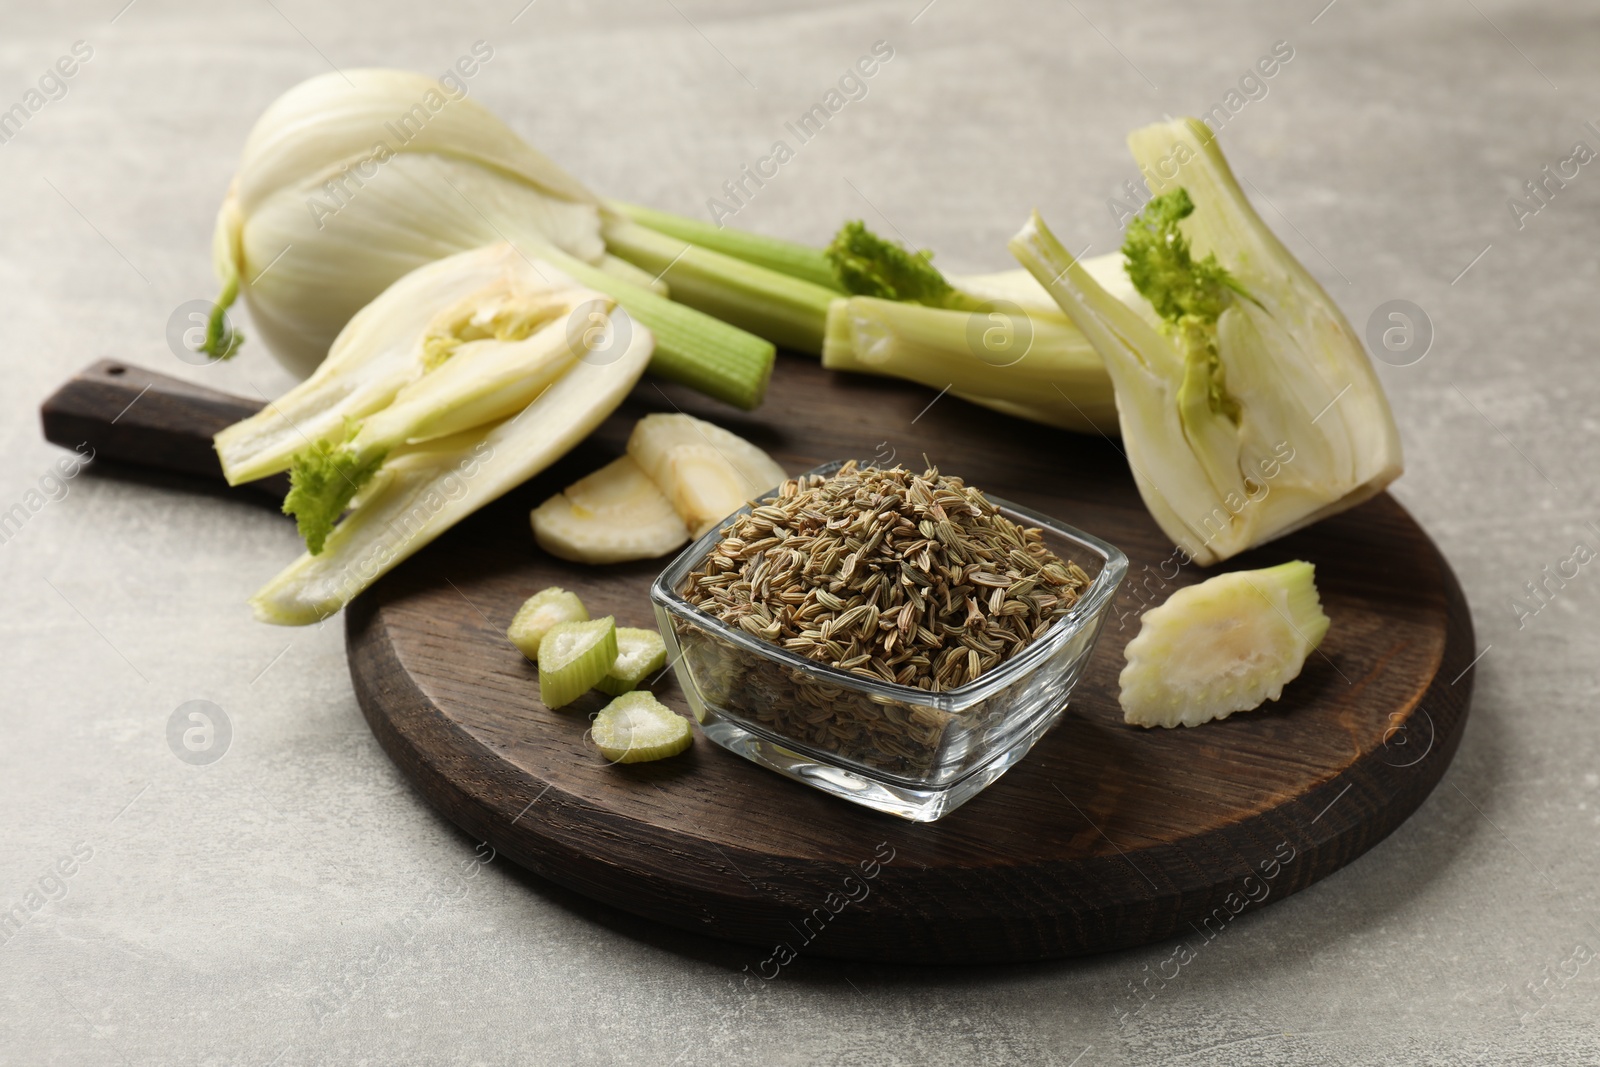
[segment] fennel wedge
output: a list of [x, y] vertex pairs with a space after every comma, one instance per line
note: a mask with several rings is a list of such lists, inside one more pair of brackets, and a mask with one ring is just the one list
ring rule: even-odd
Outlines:
[[[314, 441], [344, 437], [347, 421], [359, 421], [391, 404], [402, 388], [421, 378], [427, 367], [420, 341], [439, 314], [477, 293], [516, 282], [530, 288], [556, 286], [507, 244], [499, 244], [429, 263], [401, 278], [352, 318], [311, 376], [256, 414], [217, 433], [215, 444], [225, 477], [232, 486], [290, 469], [295, 455]], [[548, 277], [561, 277], [547, 268]]]
[[1313, 565], [1294, 560], [1271, 568], [1222, 574], [1181, 589], [1142, 616], [1140, 632], [1126, 646], [1126, 665], [1120, 675], [1120, 700], [1126, 723], [1148, 727], [1194, 726], [1278, 700], [1285, 685], [1299, 675], [1309, 654], [1321, 643], [1330, 626], [1315, 587]]

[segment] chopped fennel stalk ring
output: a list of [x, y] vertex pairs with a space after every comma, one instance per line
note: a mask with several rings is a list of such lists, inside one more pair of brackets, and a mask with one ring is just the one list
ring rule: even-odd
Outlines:
[[589, 619], [587, 610], [577, 595], [559, 587], [549, 587], [533, 595], [521, 607], [508, 628], [506, 636], [528, 659], [537, 662], [540, 644], [551, 629], [560, 623], [585, 621]]
[[694, 740], [688, 720], [661, 704], [651, 693], [640, 691], [621, 694], [599, 712], [591, 728], [590, 734], [603, 756], [614, 763], [638, 763], [668, 758], [687, 750]]
[[594, 687], [615, 696], [640, 689], [645, 680], [663, 668], [666, 662], [666, 648], [663, 638], [656, 630], [622, 627], [616, 630], [617, 657], [607, 675]]
[[592, 688], [605, 677], [617, 658], [616, 627], [612, 616], [595, 620], [557, 623], [543, 636], [539, 648], [539, 679], [541, 700], [553, 710], [565, 706]]

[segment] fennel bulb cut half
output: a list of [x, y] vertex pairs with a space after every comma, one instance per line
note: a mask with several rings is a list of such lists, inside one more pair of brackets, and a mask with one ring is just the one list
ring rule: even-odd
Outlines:
[[1309, 654], [1321, 643], [1331, 623], [1321, 607], [1310, 562], [1292, 561], [1275, 567], [1217, 575], [1199, 584], [1177, 590], [1162, 604], [1142, 615], [1140, 632], [1126, 646], [1126, 665], [1120, 674], [1120, 700], [1126, 723], [1148, 727], [1194, 726], [1278, 700], [1285, 685], [1299, 675]]
[[[486, 107], [426, 76], [406, 71], [373, 69], [317, 76], [289, 90], [263, 113], [248, 137], [240, 166], [217, 217], [212, 257], [223, 288], [211, 320], [206, 350], [215, 356], [233, 355], [241, 338], [223, 329], [225, 309], [242, 295], [255, 328], [281, 363], [300, 376], [312, 373], [348, 321], [396, 280], [432, 261], [493, 243], [509, 243], [528, 259], [543, 261], [614, 299], [657, 337], [655, 372], [743, 408], [760, 403], [775, 353], [771, 342], [661, 295], [660, 270], [647, 271], [608, 253], [603, 225], [636, 226], [615, 218], [580, 182], [522, 140]], [[732, 275], [740, 282], [733, 288], [759, 310], [766, 308], [763, 280], [770, 272], [708, 253], [694, 257], [696, 281]]]
[[1142, 298], [1139, 311], [1115, 297], [1063, 247], [1036, 213], [1009, 245], [1101, 355], [1113, 383], [1126, 456], [1144, 501], [1160, 527], [1188, 557], [1205, 566], [1363, 502], [1380, 491], [1403, 471], [1399, 435], [1385, 395], [1361, 342], [1325, 291], [1268, 229], [1246, 199], [1208, 128], [1196, 120], [1185, 119], [1149, 126], [1130, 135], [1130, 146], [1143, 171], [1159, 184], [1153, 198], [1129, 225], [1124, 251], [1130, 279]]
[[[475, 410], [489, 421], [442, 436], [411, 437], [385, 451], [356, 455], [372, 468], [344, 472], [332, 459], [361, 435], [359, 426], [350, 440], [318, 441], [303, 455], [300, 485], [306, 495], [299, 518], [311, 517], [321, 538], [320, 551], [305, 553], [257, 593], [250, 603], [261, 621], [291, 625], [314, 623], [339, 610], [377, 578], [468, 515], [545, 469], [598, 426], [626, 397], [650, 361], [653, 344], [651, 333], [618, 309], [610, 312], [621, 351], [591, 358], [571, 354], [588, 334], [582, 332], [567, 355], [544, 348], [549, 335], [570, 336], [561, 320], [544, 323], [539, 332], [522, 341], [468, 340], [442, 366], [472, 357], [469, 346], [492, 356], [498, 349], [542, 352], [540, 365], [528, 375], [544, 382], [515, 414], [486, 405]], [[486, 401], [482, 394], [447, 383], [435, 399], [454, 413]], [[307, 474], [340, 480], [348, 472], [351, 481], [323, 496]], [[492, 395], [526, 397], [527, 387], [504, 382]], [[334, 526], [334, 510], [347, 490], [349, 511]], [[416, 398], [427, 393], [427, 376], [417, 379]]]
[[390, 407], [401, 392], [451, 362], [437, 358], [451, 337], [470, 328], [470, 308], [478, 304], [490, 319], [518, 298], [530, 306], [550, 307], [567, 314], [601, 295], [581, 288], [551, 266], [528, 261], [510, 244], [497, 243], [428, 263], [395, 282], [349, 321], [314, 374], [256, 414], [217, 433], [215, 444], [226, 479], [236, 485], [290, 469], [296, 455], [318, 440], [343, 440], [348, 427]]

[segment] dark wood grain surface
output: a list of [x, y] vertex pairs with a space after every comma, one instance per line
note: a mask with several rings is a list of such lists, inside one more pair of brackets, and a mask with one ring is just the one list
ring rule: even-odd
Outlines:
[[[105, 359], [90, 365], [65, 383], [40, 405], [41, 427], [46, 440], [73, 450], [87, 444], [82, 454], [93, 454], [97, 462], [190, 475], [212, 482], [224, 481], [220, 463], [211, 442], [218, 431], [261, 410], [266, 398], [245, 398], [150, 371], [121, 360]], [[287, 478], [279, 476], [250, 483], [246, 491], [270, 493], [281, 499], [287, 489]]]
[[[1388, 495], [1227, 564], [1242, 569], [1303, 557], [1314, 563], [1332, 630], [1279, 704], [1196, 729], [1146, 731], [1121, 724], [1116, 679], [1141, 609], [1209, 572], [1170, 564], [1171, 546], [1143, 510], [1115, 441], [1051, 431], [1001, 417], [913, 385], [832, 375], [808, 360], [781, 358], [765, 408], [739, 415], [685, 391], [646, 380], [601, 431], [545, 475], [475, 516], [377, 584], [346, 613], [351, 672], [367, 720], [389, 754], [444, 816], [533, 871], [596, 899], [674, 926], [755, 945], [766, 968], [789, 952], [878, 960], [960, 963], [1056, 958], [1222, 928], [1240, 910], [1267, 905], [1334, 872], [1379, 842], [1423, 801], [1451, 759], [1468, 714], [1472, 624], [1457, 581], [1427, 536]], [[536, 549], [526, 521], [530, 506], [618, 454], [637, 416], [674, 408], [710, 417], [771, 451], [791, 472], [848, 456], [937, 464], [979, 486], [1112, 540], [1129, 554], [1133, 570], [1067, 715], [1021, 764], [967, 805], [935, 824], [914, 824], [853, 806], [757, 767], [700, 739], [686, 756], [650, 765], [608, 766], [584, 737], [599, 694], [556, 712], [539, 703], [535, 669], [502, 636], [523, 598], [553, 583], [578, 591], [594, 615], [615, 614], [620, 625], [655, 626], [646, 590], [662, 562], [593, 568], [557, 561]], [[658, 695], [683, 712], [688, 708], [669, 678]]]
[[[1141, 610], [1208, 572], [1173, 566], [1170, 546], [1142, 508], [1115, 441], [1043, 430], [904, 383], [832, 375], [808, 360], [782, 357], [762, 411], [737, 414], [684, 390], [645, 381], [616, 416], [551, 471], [474, 516], [381, 581], [346, 612], [350, 670], [363, 711], [382, 746], [442, 815], [529, 869], [589, 896], [664, 923], [758, 946], [750, 975], [772, 974], [792, 953], [891, 961], [966, 963], [1041, 959], [1136, 945], [1183, 932], [1211, 936], [1241, 911], [1272, 903], [1338, 870], [1380, 841], [1422, 802], [1449, 764], [1466, 721], [1472, 683], [1473, 624], [1456, 579], [1427, 536], [1388, 495], [1227, 564], [1254, 568], [1297, 557], [1313, 561], [1332, 629], [1279, 704], [1196, 729], [1146, 731], [1121, 724], [1115, 682]], [[967, 805], [935, 824], [910, 824], [805, 788], [701, 740], [684, 756], [651, 765], [609, 766], [584, 739], [598, 693], [554, 713], [539, 703], [535, 669], [502, 636], [523, 598], [552, 583], [577, 590], [595, 615], [613, 613], [621, 625], [654, 626], [647, 590], [659, 561], [590, 569], [550, 558], [535, 548], [526, 519], [531, 505], [618, 454], [635, 418], [650, 411], [677, 409], [708, 416], [770, 450], [792, 473], [838, 457], [934, 463], [998, 494], [1110, 539], [1131, 557], [1131, 573], [1067, 714], [1022, 763]], [[43, 405], [45, 436], [70, 448], [88, 440], [99, 458], [220, 479], [208, 435], [260, 405], [108, 360], [84, 370]], [[687, 711], [669, 675], [657, 695]]]

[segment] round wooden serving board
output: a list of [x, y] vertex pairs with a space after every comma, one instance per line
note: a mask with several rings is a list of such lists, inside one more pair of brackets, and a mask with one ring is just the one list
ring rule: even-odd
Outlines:
[[[781, 357], [766, 406], [742, 416], [682, 390], [645, 381], [603, 429], [550, 472], [455, 529], [362, 595], [347, 612], [348, 651], [355, 690], [372, 729], [390, 756], [444, 816], [524, 867], [580, 893], [663, 923], [761, 947], [772, 968], [790, 952], [885, 961], [964, 963], [1044, 959], [1130, 946], [1226, 924], [1238, 911], [1272, 902], [1327, 876], [1371, 848], [1417, 808], [1444, 772], [1465, 725], [1472, 682], [1473, 629], [1458, 582], [1428, 537], [1388, 495], [1228, 563], [1246, 569], [1302, 557], [1313, 562], [1332, 629], [1279, 703], [1200, 728], [1152, 731], [1124, 725], [1116, 701], [1118, 673], [1142, 606], [1207, 575], [1193, 566], [1175, 573], [1171, 547], [1145, 511], [1113, 442], [1034, 427], [904, 383], [832, 375], [808, 360]], [[590, 568], [550, 558], [535, 546], [525, 517], [530, 506], [618, 454], [637, 416], [675, 408], [712, 418], [769, 450], [791, 473], [847, 456], [919, 464], [924, 456], [950, 474], [1113, 541], [1133, 563], [1092, 661], [1060, 723], [1019, 765], [965, 806], [935, 824], [915, 824], [848, 804], [759, 767], [700, 738], [685, 756], [652, 764], [610, 766], [585, 738], [599, 693], [557, 712], [540, 703], [535, 670], [502, 635], [522, 600], [550, 584], [577, 591], [593, 615], [615, 614], [619, 625], [655, 627], [647, 588], [664, 561]], [[674, 709], [689, 710], [669, 674], [657, 694]]]

